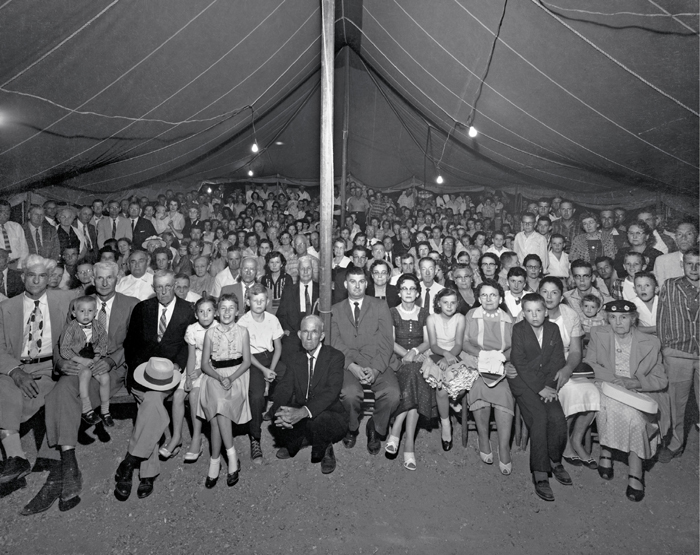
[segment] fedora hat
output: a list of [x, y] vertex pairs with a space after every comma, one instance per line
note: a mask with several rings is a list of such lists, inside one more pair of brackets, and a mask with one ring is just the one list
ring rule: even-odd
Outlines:
[[151, 357], [148, 362], [143, 363], [136, 368], [134, 372], [133, 378], [135, 382], [151, 390], [160, 391], [167, 391], [177, 386], [181, 379], [181, 373], [175, 371], [173, 362], [167, 359], [158, 357]]

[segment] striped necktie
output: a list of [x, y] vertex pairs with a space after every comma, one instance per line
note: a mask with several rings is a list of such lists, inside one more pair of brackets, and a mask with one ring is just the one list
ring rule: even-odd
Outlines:
[[38, 228], [36, 228], [35, 233], [35, 239], [37, 255], [38, 253], [39, 255], [42, 248], [42, 244], [41, 239], [40, 232]]
[[310, 297], [309, 292], [309, 284], [305, 285], [305, 314], [307, 315], [311, 314], [312, 310], [312, 306]]
[[158, 342], [162, 342], [161, 341], [166, 331], [167, 327], [167, 321], [166, 317], [167, 307], [164, 307], [162, 311], [161, 317], [159, 322], [158, 333]]
[[9, 236], [6, 228], [4, 223], [0, 227], [2, 227], [2, 232], [5, 251], [6, 249], [9, 253], [11, 250]]
[[117, 221], [116, 219], [112, 219], [112, 239], [114, 239], [116, 238], [117, 226]]

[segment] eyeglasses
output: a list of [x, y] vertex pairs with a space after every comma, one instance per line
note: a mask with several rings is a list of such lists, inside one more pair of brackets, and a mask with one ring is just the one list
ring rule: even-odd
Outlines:
[[381, 277], [382, 276], [386, 276], [389, 274], [385, 271], [376, 271], [372, 273], [372, 275]]
[[640, 237], [644, 235], [646, 235], [642, 232], [634, 232], [628, 231], [628, 236], [635, 237]]
[[154, 290], [157, 292], [170, 291], [174, 289], [174, 285], [157, 285], [159, 286], [154, 286]]
[[500, 295], [496, 293], [492, 293], [486, 294], [487, 293], [483, 293], [479, 295], [479, 298], [488, 300], [498, 298], [499, 296]]

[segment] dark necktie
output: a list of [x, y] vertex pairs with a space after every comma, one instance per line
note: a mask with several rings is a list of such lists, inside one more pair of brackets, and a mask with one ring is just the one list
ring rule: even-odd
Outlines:
[[0, 272], [0, 291], [3, 295], [7, 296], [7, 292], [6, 290], [4, 276], [4, 272]]
[[42, 245], [40, 233], [38, 227], [35, 231], [35, 235], [36, 251], [39, 255], [42, 248]]
[[136, 220], [134, 219], [131, 220], [131, 225], [132, 237], [133, 239], [134, 233], [136, 222]]
[[113, 218], [112, 221], [112, 239], [114, 239], [116, 238], [117, 226], [117, 222], [116, 218]]
[[308, 364], [308, 381], [306, 397], [308, 399], [311, 383], [313, 378], [314, 370], [314, 356], [310, 354]]
[[354, 313], [355, 327], [357, 328], [359, 323], [360, 311], [360, 307], [358, 302], [354, 302]]
[[86, 246], [88, 250], [92, 250], [92, 246], [87, 225], [84, 224], [82, 230], [85, 237], [86, 242]]
[[6, 249], [9, 253], [11, 250], [10, 242], [9, 238], [5, 224], [4, 224], [0, 226], [1, 228], [2, 226], [2, 232], [5, 251]]
[[309, 284], [305, 285], [305, 314], [308, 315], [311, 313], [311, 301], [309, 293]]
[[426, 310], [430, 311], [430, 290], [428, 289], [426, 289], [425, 299], [424, 301], [424, 305], [423, 305]]

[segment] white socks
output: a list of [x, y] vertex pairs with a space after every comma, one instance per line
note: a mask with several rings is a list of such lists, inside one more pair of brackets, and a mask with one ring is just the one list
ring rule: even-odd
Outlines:
[[221, 463], [220, 457], [215, 458], [217, 459], [212, 458], [209, 463], [208, 478], [214, 479], [218, 477], [220, 472], [220, 461]]
[[230, 474], [238, 470], [238, 462], [237, 455], [235, 447], [230, 447], [232, 448], [226, 450], [226, 453], [228, 461], [228, 473]]

